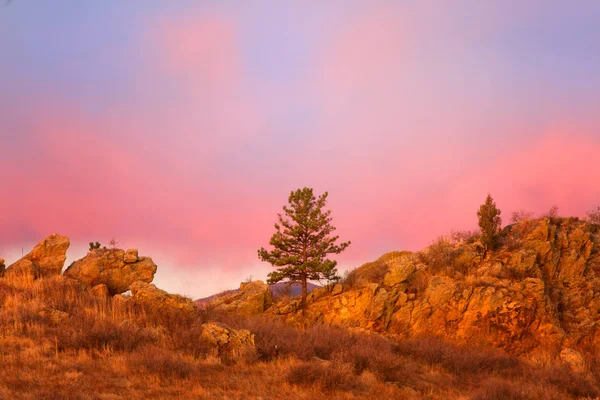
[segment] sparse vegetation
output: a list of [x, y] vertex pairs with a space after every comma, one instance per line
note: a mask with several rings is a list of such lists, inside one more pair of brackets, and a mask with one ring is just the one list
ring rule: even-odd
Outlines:
[[99, 249], [101, 246], [100, 242], [89, 242], [89, 251], [92, 251], [96, 249]]
[[520, 210], [512, 213], [511, 222], [512, 223], [518, 223], [524, 221], [528, 221], [534, 218], [535, 213], [524, 210]]
[[[594, 349], [590, 349], [590, 375], [579, 374], [554, 364], [538, 368], [500, 351], [452, 344], [434, 337], [420, 337], [395, 341], [378, 335], [353, 332], [340, 327], [317, 324], [299, 328], [262, 316], [245, 317], [233, 314], [217, 314], [209, 309], [192, 313], [154, 308], [133, 300], [122, 302], [110, 297], [96, 297], [84, 286], [60, 277], [34, 281], [20, 276], [0, 279], [0, 362], [4, 371], [0, 376], [0, 398], [23, 399], [69, 399], [152, 398], [167, 399], [260, 397], [266, 399], [293, 398], [402, 398], [413, 399], [482, 398], [572, 399], [598, 396], [599, 392], [600, 363], [595, 362]], [[256, 337], [257, 353], [237, 360], [213, 358], [202, 335], [202, 323], [209, 320], [221, 322], [238, 329], [249, 329]], [[421, 282], [424, 288], [428, 277], [418, 270], [409, 284], [408, 294]], [[373, 271], [381, 269], [374, 264]]]
[[559, 209], [556, 205], [553, 205], [548, 211], [542, 214], [542, 217], [545, 218], [554, 219], [558, 217], [558, 213]]

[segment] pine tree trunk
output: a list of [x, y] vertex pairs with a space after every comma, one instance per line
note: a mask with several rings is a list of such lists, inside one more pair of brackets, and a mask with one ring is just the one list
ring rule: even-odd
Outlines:
[[302, 296], [301, 301], [302, 313], [304, 316], [305, 312], [307, 295], [307, 277], [305, 273], [302, 277]]

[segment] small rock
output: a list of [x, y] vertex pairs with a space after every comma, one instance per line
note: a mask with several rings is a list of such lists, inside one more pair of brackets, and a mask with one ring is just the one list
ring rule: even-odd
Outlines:
[[269, 286], [260, 280], [241, 283], [239, 291], [221, 296], [209, 301], [207, 306], [217, 311], [233, 312], [244, 315], [248, 315], [261, 314], [271, 306], [273, 302], [271, 292]]
[[560, 355], [560, 359], [566, 364], [573, 370], [577, 372], [583, 372], [585, 369], [585, 360], [580, 352], [570, 348], [566, 348], [561, 351]]
[[338, 284], [340, 283], [334, 285], [332, 291], [332, 295], [334, 295], [334, 296], [342, 293], [343, 292], [343, 288], [342, 284]]
[[404, 282], [415, 272], [416, 268], [413, 262], [409, 262], [405, 264], [395, 265], [391, 267], [384, 277], [383, 284], [390, 287]]
[[211, 355], [218, 357], [228, 356], [232, 359], [239, 359], [245, 355], [256, 351], [255, 340], [255, 335], [249, 331], [244, 329], [236, 330], [219, 323], [214, 322], [210, 322], [202, 325], [203, 330], [201, 335], [202, 339], [211, 346]]
[[128, 264], [134, 263], [138, 261], [138, 249], [130, 249], [126, 251], [124, 258], [124, 262]]

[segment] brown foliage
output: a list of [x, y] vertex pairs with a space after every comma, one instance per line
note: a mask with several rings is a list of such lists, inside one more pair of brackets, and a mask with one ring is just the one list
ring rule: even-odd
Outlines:
[[[262, 316], [244, 317], [228, 314], [214, 314], [209, 309], [195, 314], [163, 309], [158, 310], [134, 301], [120, 302], [93, 296], [84, 288], [63, 279], [47, 279], [34, 282], [0, 280], [0, 363], [4, 372], [0, 375], [0, 398], [23, 399], [68, 399], [155, 398], [164, 399], [261, 397], [265, 399], [296, 398], [412, 398], [569, 399], [592, 397], [599, 395], [600, 363], [595, 362], [595, 349], [588, 349], [590, 372], [589, 377], [554, 365], [538, 369], [499, 351], [451, 344], [437, 338], [416, 338], [393, 341], [376, 334], [355, 333], [343, 328], [317, 324], [299, 328]], [[209, 348], [202, 338], [202, 323], [208, 319], [222, 322], [235, 328], [250, 329], [255, 335], [260, 358], [250, 357], [237, 362], [216, 360], [207, 355]]]

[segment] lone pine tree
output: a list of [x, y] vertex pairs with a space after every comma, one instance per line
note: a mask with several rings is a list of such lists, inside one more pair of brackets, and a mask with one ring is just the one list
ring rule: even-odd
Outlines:
[[502, 221], [500, 215], [502, 211], [497, 208], [492, 196], [488, 194], [485, 203], [481, 205], [477, 213], [479, 220], [479, 225], [482, 235], [482, 243], [489, 248], [495, 248], [498, 243], [498, 239]]
[[283, 214], [278, 214], [278, 223], [274, 224], [276, 231], [270, 239], [271, 251], [261, 248], [258, 252], [258, 258], [269, 263], [278, 269], [269, 274], [268, 284], [272, 284], [285, 280], [290, 283], [302, 283], [302, 293], [301, 306], [304, 311], [307, 295], [307, 281], [325, 279], [329, 281], [338, 280], [336, 265], [336, 261], [327, 259], [327, 254], [339, 254], [349, 246], [350, 242], [335, 244], [339, 237], [331, 234], [337, 229], [331, 225], [331, 210], [323, 211], [327, 203], [327, 191], [316, 199], [312, 189], [306, 187], [289, 193], [288, 205], [283, 206]]

